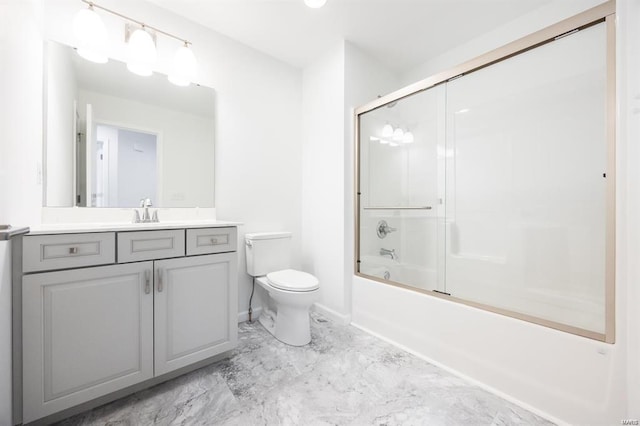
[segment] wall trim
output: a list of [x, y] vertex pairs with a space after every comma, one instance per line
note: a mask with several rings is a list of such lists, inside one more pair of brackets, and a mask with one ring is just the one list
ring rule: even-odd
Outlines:
[[518, 399], [497, 389], [460, 372], [457, 370], [448, 366], [395, 341], [364, 326], [351, 321], [351, 325], [402, 350], [409, 353], [446, 371], [458, 377], [467, 381], [480, 388], [522, 408], [560, 426], [569, 426], [570, 424], [555, 417], [546, 412], [541, 410]]
[[[239, 312], [237, 318], [239, 323], [250, 321], [249, 320], [248, 310], [244, 310], [246, 311]], [[258, 307], [254, 309], [252, 309], [252, 320], [255, 322], [260, 315], [262, 311], [262, 307]]]
[[351, 313], [343, 314], [328, 307], [319, 303], [315, 303], [312, 307], [311, 310], [319, 313], [335, 322], [343, 325], [347, 325], [351, 324], [352, 317]]

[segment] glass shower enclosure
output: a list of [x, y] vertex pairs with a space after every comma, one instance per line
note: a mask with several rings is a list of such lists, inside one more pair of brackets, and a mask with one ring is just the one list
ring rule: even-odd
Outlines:
[[614, 42], [610, 14], [603, 12], [598, 16], [583, 14], [482, 58], [387, 96], [357, 110], [356, 201], [356, 274], [364, 277], [604, 341], [613, 342], [613, 307], [615, 224], [615, 137], [612, 130], [614, 119]]

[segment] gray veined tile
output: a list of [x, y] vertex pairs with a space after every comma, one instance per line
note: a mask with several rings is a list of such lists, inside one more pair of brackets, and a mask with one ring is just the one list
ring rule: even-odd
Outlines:
[[239, 324], [239, 346], [229, 359], [74, 417], [61, 424], [67, 425], [223, 425], [228, 426], [269, 425], [430, 425], [550, 425], [547, 421], [464, 380], [353, 327], [335, 324], [312, 312], [312, 343], [303, 347], [292, 347], [279, 342], [257, 322]]

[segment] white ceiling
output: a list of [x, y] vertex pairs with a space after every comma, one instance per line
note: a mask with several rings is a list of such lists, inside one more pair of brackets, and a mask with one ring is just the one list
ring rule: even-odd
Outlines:
[[302, 0], [148, 0], [157, 5], [297, 67], [303, 67], [334, 46], [342, 39], [348, 40], [396, 72], [406, 70], [519, 16], [527, 13], [553, 0], [329, 0], [322, 9], [311, 9], [305, 6]]

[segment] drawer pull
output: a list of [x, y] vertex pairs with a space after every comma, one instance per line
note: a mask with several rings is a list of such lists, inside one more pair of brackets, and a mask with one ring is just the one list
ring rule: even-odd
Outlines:
[[70, 247], [69, 250], [69, 254], [77, 254], [78, 252], [78, 247]]
[[150, 275], [151, 275], [149, 270], [145, 270], [145, 286], [144, 290], [145, 294], [149, 294], [151, 291], [150, 279]]
[[213, 246], [214, 245], [218, 244], [218, 242], [217, 238], [211, 238], [211, 242]]
[[158, 283], [157, 288], [158, 292], [162, 292], [163, 290], [163, 280], [162, 269], [160, 268], [157, 269], [158, 277]]

